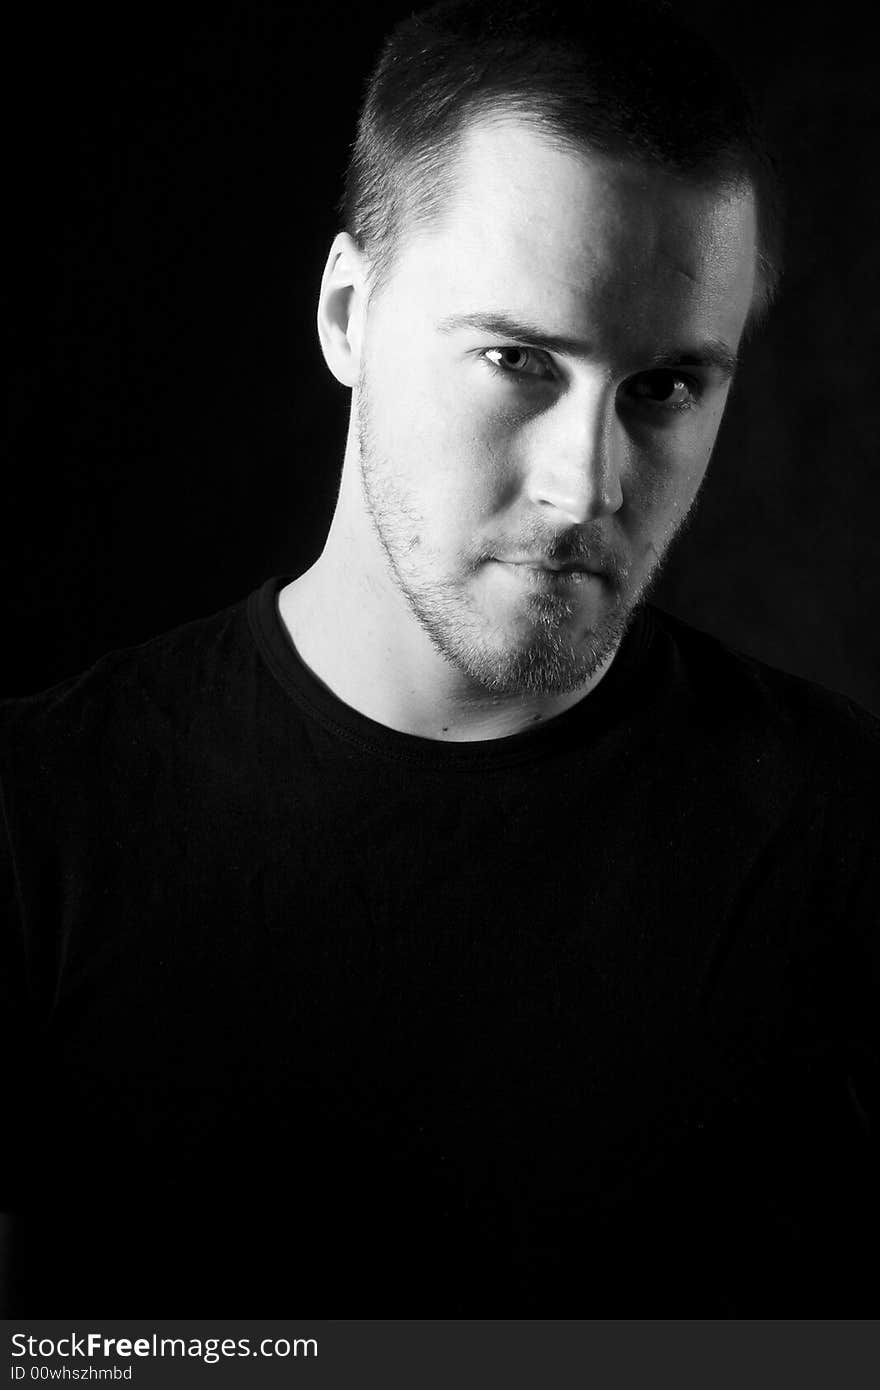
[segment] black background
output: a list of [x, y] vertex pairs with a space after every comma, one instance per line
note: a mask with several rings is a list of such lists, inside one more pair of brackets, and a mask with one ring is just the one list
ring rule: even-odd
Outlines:
[[[12, 370], [9, 455], [3, 526], [4, 694], [34, 691], [80, 670], [103, 653], [233, 602], [271, 573], [297, 572], [318, 555], [332, 508], [344, 443], [348, 396], [323, 367], [314, 331], [314, 305], [362, 85], [385, 29], [408, 5], [376, 6], [257, 4], [67, 6], [57, 14], [34, 6], [7, 31], [7, 60], [13, 69], [6, 222], [13, 238], [7, 261]], [[762, 96], [788, 192], [787, 268], [782, 298], [766, 328], [747, 350], [695, 524], [672, 559], [657, 596], [662, 605], [765, 660], [844, 691], [880, 712], [878, 390], [878, 282], [880, 81], [868, 10], [840, 4], [809, 10], [749, 2], [694, 15]]]

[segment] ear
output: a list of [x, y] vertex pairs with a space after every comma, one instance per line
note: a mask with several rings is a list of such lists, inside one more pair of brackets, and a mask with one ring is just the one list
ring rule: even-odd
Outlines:
[[322, 278], [317, 317], [318, 333], [324, 357], [331, 372], [344, 386], [353, 387], [357, 383], [360, 367], [364, 317], [367, 299], [366, 259], [356, 242], [348, 233], [339, 233], [333, 241]]

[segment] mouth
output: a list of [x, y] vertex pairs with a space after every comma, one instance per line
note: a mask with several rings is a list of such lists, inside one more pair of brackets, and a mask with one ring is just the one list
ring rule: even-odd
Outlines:
[[524, 557], [511, 559], [496, 559], [494, 563], [531, 585], [559, 587], [583, 585], [607, 581], [603, 572], [577, 561], [563, 562], [542, 557]]
[[542, 559], [526, 560], [508, 562], [513, 564], [558, 574], [573, 574], [577, 573], [596, 576], [600, 572], [581, 563], [575, 562], [561, 563]]

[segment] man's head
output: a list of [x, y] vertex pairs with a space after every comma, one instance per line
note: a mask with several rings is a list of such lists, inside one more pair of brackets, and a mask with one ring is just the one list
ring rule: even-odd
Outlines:
[[[772, 292], [771, 256], [762, 247], [762, 185], [749, 163], [745, 111], [705, 68], [678, 69], [679, 101], [692, 109], [676, 112], [669, 50], [694, 55], [666, 15], [655, 6], [618, 7], [623, 32], [601, 17], [575, 50], [568, 20], [559, 28], [548, 9], [489, 1], [482, 6], [452, 5], [406, 23], [389, 43], [369, 92], [349, 184], [349, 232], [336, 238], [325, 276], [319, 320], [325, 353], [335, 374], [354, 389], [353, 422], [340, 499], [348, 542], [377, 594], [385, 594], [389, 623], [409, 622], [477, 689], [503, 695], [576, 691], [607, 661], [697, 495], [716, 436], [745, 322]], [[713, 133], [687, 134], [717, 94]], [[632, 32], [633, 15], [646, 15], [646, 32]]]
[[593, 151], [649, 164], [713, 188], [750, 186], [755, 192], [758, 224], [756, 295], [751, 317], [758, 318], [770, 304], [777, 285], [780, 255], [779, 192], [773, 168], [748, 99], [728, 66], [704, 40], [684, 25], [664, 0], [445, 0], [400, 22], [386, 40], [366, 90], [340, 208], [344, 226], [368, 254], [372, 283], [380, 284], [407, 238], [442, 218], [456, 187], [461, 136], [476, 121], [505, 114], [533, 122], [557, 147]]

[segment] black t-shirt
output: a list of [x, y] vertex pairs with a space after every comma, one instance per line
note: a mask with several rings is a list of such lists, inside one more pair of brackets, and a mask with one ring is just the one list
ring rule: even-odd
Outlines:
[[879, 723], [852, 703], [745, 657], [651, 608], [642, 608], [600, 686], [561, 716], [513, 737], [453, 745], [391, 731], [343, 705], [301, 665], [277, 613], [278, 578], [237, 606], [102, 661], [78, 679], [1, 707], [5, 829], [0, 874], [9, 905], [7, 1016], [23, 1078], [5, 1151], [10, 1204], [19, 1211], [13, 1266], [14, 1310], [35, 1315], [494, 1317], [862, 1316], [877, 1313], [865, 1262], [876, 1250], [877, 1007], [870, 962], [877, 950]]

